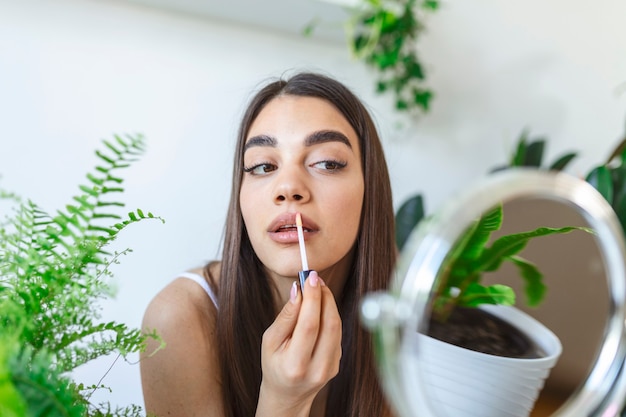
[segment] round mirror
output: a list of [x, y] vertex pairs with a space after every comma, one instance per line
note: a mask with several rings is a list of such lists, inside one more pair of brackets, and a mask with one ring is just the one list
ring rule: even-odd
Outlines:
[[625, 404], [626, 378], [622, 369], [626, 355], [625, 322], [626, 269], [623, 230], [609, 204], [590, 184], [566, 174], [529, 170], [508, 170], [490, 176], [462, 195], [456, 197], [434, 215], [420, 222], [403, 248], [389, 292], [369, 294], [361, 305], [362, 320], [373, 334], [377, 348], [377, 362], [385, 391], [398, 416], [409, 417], [598, 416], [617, 416]]

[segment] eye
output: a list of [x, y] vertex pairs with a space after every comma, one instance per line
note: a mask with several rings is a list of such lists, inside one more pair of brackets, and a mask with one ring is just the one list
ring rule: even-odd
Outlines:
[[273, 171], [276, 169], [276, 165], [269, 163], [259, 163], [261, 164], [257, 164], [247, 167], [243, 168], [244, 172], [249, 173], [252, 175], [263, 175]]
[[346, 167], [347, 163], [339, 161], [333, 160], [324, 160], [326, 161], [321, 161], [314, 164], [312, 166], [323, 170], [330, 171], [337, 171], [342, 169]]

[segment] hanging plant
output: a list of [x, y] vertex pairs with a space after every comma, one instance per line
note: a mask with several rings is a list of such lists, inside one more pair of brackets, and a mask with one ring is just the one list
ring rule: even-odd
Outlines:
[[376, 91], [380, 94], [386, 93], [393, 94], [395, 109], [405, 112], [425, 112], [429, 110], [433, 92], [425, 84], [426, 73], [417, 53], [417, 42], [425, 27], [423, 23], [426, 14], [437, 10], [440, 4], [438, 0], [363, 0], [352, 11], [352, 18], [348, 25], [347, 35], [354, 56], [376, 72]]
[[[417, 42], [425, 27], [423, 23], [426, 14], [437, 10], [440, 4], [439, 0], [357, 0], [351, 2], [347, 10], [350, 17], [346, 23], [346, 34], [349, 46], [354, 57], [363, 62], [376, 73], [376, 92], [380, 94], [392, 94], [394, 98], [394, 106], [396, 110], [409, 113], [421, 113], [429, 110], [433, 93], [425, 84], [426, 75], [417, 53]], [[318, 19], [314, 19], [302, 30], [305, 36], [310, 36], [319, 24]]]

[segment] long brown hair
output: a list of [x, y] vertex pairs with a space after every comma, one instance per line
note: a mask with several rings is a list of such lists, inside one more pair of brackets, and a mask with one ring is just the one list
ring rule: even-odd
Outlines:
[[356, 240], [354, 261], [341, 298], [337, 301], [343, 324], [342, 355], [339, 374], [331, 381], [326, 416], [372, 417], [384, 415], [387, 409], [376, 373], [371, 337], [359, 324], [359, 303], [364, 294], [386, 288], [391, 276], [395, 258], [393, 210], [389, 177], [381, 143], [375, 126], [367, 110], [358, 98], [341, 83], [324, 75], [306, 72], [297, 74], [287, 80], [280, 79], [266, 85], [252, 99], [241, 121], [235, 153], [231, 196], [226, 224], [218, 294], [217, 342], [219, 350], [224, 408], [227, 417], [249, 417], [255, 413], [262, 376], [260, 350], [262, 335], [275, 318], [273, 287], [251, 245], [240, 209], [239, 196], [243, 172], [243, 154], [245, 142], [250, 126], [267, 103], [281, 95], [289, 95], [321, 98], [333, 104], [345, 117], [357, 134], [361, 151], [365, 187], [359, 233]]

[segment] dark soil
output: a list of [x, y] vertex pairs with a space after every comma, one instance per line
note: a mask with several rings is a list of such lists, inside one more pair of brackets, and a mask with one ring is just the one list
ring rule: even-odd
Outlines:
[[427, 334], [432, 337], [441, 341], [479, 352], [500, 356], [518, 358], [536, 358], [545, 356], [541, 349], [532, 342], [530, 338], [515, 327], [483, 310], [475, 308], [457, 308], [445, 323], [441, 323], [431, 320]]

